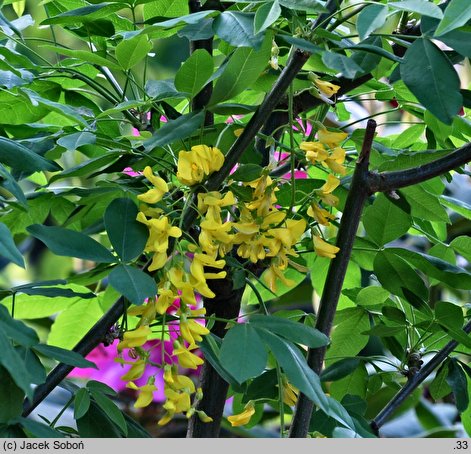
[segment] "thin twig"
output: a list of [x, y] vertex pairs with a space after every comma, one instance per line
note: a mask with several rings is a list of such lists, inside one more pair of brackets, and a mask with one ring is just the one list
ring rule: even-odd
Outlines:
[[[362, 150], [357, 162], [337, 237], [336, 243], [340, 250], [330, 264], [317, 317], [316, 328], [320, 331], [329, 336], [349, 261], [365, 201], [369, 195], [366, 189], [366, 182], [368, 175], [369, 157], [377, 123], [370, 119], [367, 124]], [[307, 434], [314, 406], [313, 402], [302, 393], [298, 401], [290, 432], [290, 438], [304, 438]], [[327, 347], [309, 349], [307, 360], [308, 364], [316, 373], [320, 374]]]
[[[410, 378], [404, 386], [379, 413], [372, 421], [370, 425], [377, 435], [380, 428], [394, 412], [428, 376], [438, 367], [459, 344], [459, 342], [452, 340], [447, 344], [438, 352], [414, 375]], [[463, 327], [463, 331], [469, 334], [471, 331], [471, 320]]]

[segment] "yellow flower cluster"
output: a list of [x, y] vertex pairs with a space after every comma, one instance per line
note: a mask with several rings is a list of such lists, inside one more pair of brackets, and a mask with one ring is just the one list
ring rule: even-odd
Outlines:
[[[348, 134], [343, 132], [333, 132], [329, 131], [325, 128], [320, 128], [317, 134], [318, 142], [302, 142], [300, 145], [301, 150], [305, 151], [307, 160], [314, 165], [318, 163], [329, 169], [333, 172], [342, 175], [347, 172], [344, 166], [345, 156], [345, 149], [340, 146], [340, 143], [345, 140]], [[329, 174], [326, 182], [322, 187], [315, 191], [315, 194], [324, 205], [334, 207], [338, 205], [338, 199], [332, 192], [339, 186], [340, 181], [336, 176]], [[316, 201], [312, 201], [306, 213], [315, 220], [320, 226], [328, 226], [335, 216]], [[313, 235], [313, 241], [314, 249], [319, 256], [329, 258], [334, 258], [339, 248], [330, 244], [325, 241], [318, 235]], [[338, 86], [334, 86], [334, 90], [338, 90]], [[314, 83], [321, 83], [320, 80]]]
[[215, 171], [219, 171], [222, 166], [224, 161], [224, 156], [218, 148], [213, 147], [209, 147], [205, 145], [192, 146], [190, 151], [180, 151], [179, 154], [177, 168], [177, 179], [183, 184], [190, 186], [200, 183], [208, 176]]

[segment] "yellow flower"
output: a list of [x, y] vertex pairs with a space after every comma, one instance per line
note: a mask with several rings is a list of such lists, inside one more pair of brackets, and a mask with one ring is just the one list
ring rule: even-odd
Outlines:
[[182, 232], [178, 227], [172, 226], [166, 216], [161, 216], [160, 218], [147, 220], [146, 216], [141, 212], [139, 212], [136, 219], [147, 226], [149, 230], [149, 237], [145, 247], [145, 252], [154, 252], [153, 259], [148, 271], [153, 271], [161, 268], [165, 265], [167, 258], [166, 252], [168, 248], [169, 241], [169, 237], [179, 238], [182, 234]]
[[334, 172], [343, 175], [347, 172], [343, 164], [345, 160], [345, 154], [346, 154], [344, 149], [340, 147], [335, 147], [331, 155], [323, 161], [323, 165], [328, 167]]
[[224, 162], [224, 156], [219, 149], [213, 147], [209, 147], [205, 145], [199, 145], [191, 148], [191, 151], [180, 151], [177, 166], [177, 177], [181, 183], [190, 186], [199, 183], [212, 172], [220, 170]]
[[265, 271], [263, 274], [263, 278], [272, 292], [276, 292], [277, 288], [276, 284], [279, 280], [288, 287], [292, 287], [295, 283], [294, 281], [285, 277], [281, 269], [275, 264], [271, 264]]
[[139, 391], [138, 398], [134, 404], [134, 408], [142, 408], [148, 406], [152, 402], [153, 398], [153, 392], [158, 390], [157, 389], [151, 377], [151, 383], [142, 386], [138, 386], [133, 382], [127, 383], [126, 387], [135, 390]]
[[150, 325], [155, 318], [156, 312], [156, 303], [154, 298], [149, 298], [147, 303], [143, 304], [139, 306], [133, 306], [128, 309], [127, 312], [128, 315], [137, 316], [141, 316], [139, 323], [139, 326], [144, 325]]
[[313, 82], [319, 90], [326, 96], [330, 98], [332, 96], [337, 93], [340, 88], [340, 86], [333, 84], [329, 82], [320, 80], [321, 79], [317, 79]]
[[251, 418], [255, 413], [255, 407], [253, 403], [249, 402], [245, 407], [244, 411], [238, 414], [230, 416], [227, 418], [233, 427], [245, 425], [249, 423]]
[[163, 288], [159, 288], [158, 293], [159, 296], [157, 300], [156, 307], [158, 314], [164, 314], [167, 310], [174, 302], [178, 297], [172, 290]]
[[199, 342], [203, 340], [202, 336], [209, 334], [209, 330], [204, 326], [200, 324], [193, 319], [188, 317], [202, 316], [206, 313], [206, 309], [202, 308], [204, 309], [194, 310], [187, 309], [185, 312], [181, 309], [178, 310], [176, 314], [180, 316], [180, 324], [179, 322], [181, 336], [190, 344], [190, 347], [196, 346], [196, 342]]
[[195, 346], [184, 347], [180, 342], [176, 341], [174, 343], [174, 349], [173, 354], [178, 357], [178, 361], [181, 367], [191, 369], [197, 369], [198, 366], [203, 364], [205, 362], [201, 358], [191, 352], [193, 350], [197, 347]]
[[299, 390], [290, 384], [284, 376], [282, 378], [282, 390], [283, 402], [289, 406], [294, 406], [296, 403], [298, 398]]
[[168, 186], [166, 182], [161, 178], [154, 175], [152, 170], [150, 166], [147, 166], [143, 172], [144, 176], [153, 184], [154, 188], [149, 190], [145, 193], [137, 196], [138, 199], [146, 203], [154, 204], [161, 200], [163, 196], [168, 190]]
[[143, 325], [132, 331], [126, 331], [123, 336], [123, 340], [118, 344], [118, 351], [121, 351], [126, 348], [131, 348], [141, 346], [146, 342], [152, 331], [147, 325]]
[[124, 381], [131, 381], [139, 379], [143, 374], [145, 369], [146, 363], [144, 360], [141, 359], [134, 362], [129, 370], [124, 375], [119, 378]]
[[330, 206], [337, 206], [339, 199], [331, 193], [340, 185], [340, 180], [336, 177], [330, 174], [329, 173], [326, 183], [322, 187], [315, 191], [321, 200], [326, 204]]
[[331, 148], [334, 148], [348, 136], [348, 134], [343, 132], [332, 132], [325, 129], [320, 129], [317, 134], [319, 142]]
[[212, 220], [216, 222], [221, 222], [220, 215], [222, 207], [230, 206], [235, 204], [236, 202], [235, 198], [232, 192], [228, 191], [224, 196], [218, 191], [213, 191], [206, 193], [198, 193], [198, 211], [202, 214], [207, 213], [206, 219]]
[[310, 206], [307, 211], [307, 214], [312, 217], [313, 217], [315, 221], [321, 225], [325, 226], [329, 225], [329, 221], [335, 219], [335, 218], [336, 217], [326, 210], [322, 208], [315, 202], [310, 205]]
[[329, 156], [323, 144], [319, 142], [301, 142], [300, 149], [306, 152], [306, 157], [314, 166], [318, 162], [323, 162]]
[[336, 254], [336, 253], [341, 249], [337, 247], [328, 243], [318, 236], [314, 236], [313, 238], [313, 242], [316, 254], [321, 257], [331, 258], [335, 258]]

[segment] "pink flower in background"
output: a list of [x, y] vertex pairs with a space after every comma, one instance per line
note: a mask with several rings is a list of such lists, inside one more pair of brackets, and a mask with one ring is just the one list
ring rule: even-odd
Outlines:
[[136, 177], [142, 175], [142, 172], [138, 171], [134, 171], [131, 167], [127, 167], [123, 169], [122, 172], [123, 173], [127, 175], [132, 177]]
[[297, 119], [296, 117], [296, 121], [299, 125], [299, 129], [298, 127], [293, 125], [293, 130], [297, 131], [298, 132], [301, 130], [304, 136], [307, 137], [311, 134], [312, 130], [312, 126], [310, 122], [308, 121], [304, 124], [302, 119], [298, 117]]

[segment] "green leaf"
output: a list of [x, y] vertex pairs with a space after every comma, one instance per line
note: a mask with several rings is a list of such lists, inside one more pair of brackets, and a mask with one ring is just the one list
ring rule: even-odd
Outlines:
[[365, 331], [362, 334], [370, 336], [385, 337], [389, 337], [394, 336], [405, 331], [405, 328], [402, 326], [388, 326], [384, 324], [380, 323], [380, 324], [373, 326], [372, 328]]
[[153, 137], [145, 141], [144, 144], [146, 151], [150, 151], [155, 148], [164, 146], [177, 140], [187, 138], [203, 124], [204, 112], [200, 111], [201, 112], [193, 112], [181, 116], [175, 120], [171, 120], [164, 124], [161, 128], [157, 130]]
[[389, 297], [389, 292], [386, 290], [379, 286], [369, 286], [361, 289], [356, 298], [356, 304], [360, 306], [365, 306], [378, 305], [384, 303]]
[[129, 39], [125, 39], [118, 44], [115, 51], [116, 58], [123, 69], [128, 70], [134, 67], [144, 59], [152, 48], [152, 44], [146, 35], [142, 35]]
[[249, 182], [255, 180], [260, 177], [263, 170], [263, 168], [256, 164], [241, 164], [237, 169], [231, 176], [234, 181]]
[[86, 131], [82, 131], [64, 136], [57, 140], [57, 144], [65, 148], [70, 151], [75, 151], [80, 147], [84, 145], [96, 144], [96, 135]]
[[154, 297], [157, 292], [156, 282], [150, 276], [139, 269], [126, 265], [119, 265], [110, 273], [109, 278], [110, 285], [123, 295], [131, 302], [136, 305], [140, 305], [143, 304], [146, 298]]
[[416, 272], [403, 258], [399, 257], [389, 249], [378, 252], [374, 260], [374, 271], [380, 283], [388, 290], [395, 295], [402, 296], [403, 294], [402, 288], [406, 288], [420, 296], [424, 300], [428, 299], [428, 290], [423, 280]]
[[293, 342], [313, 348], [325, 346], [329, 344], [329, 338], [318, 330], [298, 322], [293, 321], [285, 318], [256, 314], [250, 317], [249, 322], [250, 325], [257, 329], [263, 328], [275, 334], [285, 338]]
[[431, 221], [444, 222], [449, 222], [449, 217], [444, 207], [440, 203], [439, 198], [435, 195], [430, 193], [422, 185], [414, 185], [400, 190], [399, 193], [405, 197], [411, 208], [411, 215], [419, 219], [423, 219]]
[[103, 394], [94, 390], [90, 390], [91, 394], [93, 398], [98, 405], [106, 414], [110, 420], [118, 426], [125, 436], [127, 435], [127, 425], [123, 413], [112, 400], [107, 397]]
[[356, 358], [344, 358], [334, 363], [322, 371], [320, 377], [321, 381], [326, 382], [339, 380], [353, 373], [360, 364], [360, 359]]
[[340, 403], [326, 396], [320, 383], [320, 379], [308, 365], [305, 358], [294, 344], [275, 335], [264, 329], [258, 329], [259, 333], [268, 346], [288, 378], [289, 382], [295, 386], [315, 404], [327, 414], [346, 426], [352, 428], [354, 427], [353, 421]]
[[80, 232], [70, 230], [54, 226], [47, 226], [35, 224], [28, 227], [27, 230], [30, 234], [42, 241], [55, 255], [75, 257], [100, 263], [113, 263], [117, 261], [115, 256], [109, 250], [93, 239]]
[[388, 248], [387, 251], [395, 254], [405, 260], [428, 276], [437, 279], [455, 289], [471, 289], [471, 274], [466, 270], [433, 256], [423, 253], [401, 248]]
[[62, 25], [69, 24], [81, 23], [97, 19], [102, 17], [106, 17], [123, 8], [123, 6], [119, 4], [107, 2], [91, 5], [90, 5], [66, 11], [53, 17], [51, 17], [41, 22], [41, 25], [62, 24]]
[[40, 170], [57, 171], [62, 169], [58, 164], [53, 161], [48, 160], [21, 144], [5, 137], [0, 137], [0, 162], [9, 166], [13, 169], [27, 173], [33, 173]]
[[81, 355], [73, 351], [65, 349], [50, 345], [39, 344], [34, 346], [33, 350], [45, 356], [56, 360], [64, 364], [75, 367], [82, 368], [91, 368], [98, 369], [96, 364], [86, 359]]
[[393, 148], [406, 148], [418, 142], [422, 136], [424, 132], [425, 128], [425, 124], [416, 124], [406, 128], [393, 142], [392, 145]]
[[415, 308], [420, 311], [428, 317], [432, 318], [433, 314], [432, 310], [428, 304], [414, 293], [406, 288], [402, 288], [403, 295], [405, 300]]
[[457, 409], [460, 413], [464, 411], [468, 408], [469, 400], [468, 390], [467, 383], [467, 379], [465, 374], [462, 368], [460, 367], [455, 358], [451, 358], [451, 359], [448, 363], [448, 374], [446, 380], [448, 384], [451, 388], [454, 395], [454, 399], [455, 403]]
[[465, 202], [448, 196], [440, 196], [440, 200], [442, 204], [459, 214], [465, 218], [471, 220], [471, 206]]
[[0, 255], [12, 262], [23, 268], [25, 268], [24, 260], [14, 241], [10, 231], [6, 225], [0, 222]]
[[329, 365], [333, 362], [338, 360], [338, 357], [351, 357], [355, 356], [364, 348], [368, 341], [368, 336], [361, 334], [370, 328], [369, 316], [367, 311], [360, 307], [344, 309], [348, 316], [338, 324], [334, 319], [335, 328], [331, 336], [331, 343], [326, 356], [326, 361]]
[[219, 37], [233, 46], [238, 47], [248, 47], [256, 50], [260, 49], [264, 39], [263, 34], [257, 35], [254, 34], [254, 19], [255, 15], [252, 13], [245, 13], [233, 11], [225, 11], [214, 20], [213, 28]]
[[89, 380], [86, 385], [87, 388], [91, 391], [98, 392], [102, 394], [113, 396], [117, 396], [117, 392], [109, 386], [104, 383], [94, 380]]
[[323, 4], [318, 0], [279, 0], [279, 3], [283, 6], [287, 8], [297, 10], [309, 12], [318, 12], [322, 13], [327, 11]]
[[245, 323], [236, 325], [227, 332], [222, 342], [219, 357], [222, 367], [227, 370], [234, 379], [239, 383], [244, 383], [247, 379], [255, 377], [261, 374], [265, 368], [268, 358], [267, 353], [257, 330], [249, 324]]
[[213, 105], [232, 98], [239, 94], [256, 81], [264, 69], [267, 65], [270, 58], [271, 41], [271, 37], [268, 33], [259, 51], [252, 48], [240, 48], [236, 49], [230, 59], [216, 83], [209, 104]]
[[354, 79], [358, 75], [364, 72], [362, 68], [350, 57], [332, 52], [327, 51], [322, 54], [322, 60], [325, 65], [329, 68], [334, 70], [340, 73], [345, 77], [349, 79]]
[[43, 384], [46, 380], [46, 370], [44, 366], [38, 356], [34, 351], [29, 348], [20, 346], [16, 346], [15, 349], [18, 353], [23, 361], [25, 366], [29, 373], [31, 378], [31, 383], [38, 385]]
[[138, 257], [143, 251], [147, 241], [149, 234], [147, 227], [136, 220], [138, 209], [135, 203], [131, 200], [127, 198], [118, 198], [113, 200], [107, 208], [104, 214], [104, 224], [111, 243], [115, 251], [124, 262], [128, 262]]
[[433, 17], [439, 19], [441, 19], [443, 16], [442, 10], [436, 5], [432, 3], [427, 0], [404, 0], [400, 1], [390, 2], [389, 1], [388, 6], [395, 9], [417, 13], [421, 15]]
[[68, 49], [63, 47], [48, 45], [41, 46], [47, 50], [48, 50], [61, 55], [65, 55], [76, 59], [79, 61], [86, 62], [92, 64], [106, 67], [110, 69], [117, 70], [121, 70], [122, 68], [112, 60], [102, 57], [95, 52], [75, 49]]
[[39, 340], [38, 336], [34, 330], [23, 323], [22, 321], [14, 319], [11, 317], [6, 307], [0, 304], [0, 326], [3, 332], [11, 339], [16, 343], [23, 346], [30, 347], [38, 344]]
[[409, 229], [412, 223], [411, 217], [406, 213], [387, 199], [383, 194], [379, 194], [373, 204], [366, 208], [363, 215], [363, 224], [368, 235], [378, 246], [382, 246], [404, 235]]
[[361, 40], [363, 40], [369, 36], [373, 32], [377, 29], [383, 26], [386, 20], [388, 13], [388, 9], [386, 5], [376, 4], [378, 5], [369, 5], [362, 9], [358, 16], [356, 26], [357, 26], [357, 30]]
[[0, 186], [2, 187], [12, 194], [18, 201], [22, 205], [26, 208], [28, 205], [26, 198], [22, 189], [17, 182], [4, 166], [0, 164]]
[[74, 419], [78, 419], [85, 415], [88, 410], [90, 406], [90, 395], [88, 389], [84, 388], [80, 388], [76, 393], [74, 399]]
[[234, 388], [240, 385], [232, 375], [222, 367], [219, 357], [221, 339], [220, 339], [211, 333], [208, 335], [203, 337], [203, 340], [199, 343], [199, 347], [204, 355], [205, 360], [207, 360], [221, 377]]
[[[188, 15], [189, 11], [188, 4], [179, 0], [166, 0], [156, 1], [152, 0], [145, 3], [144, 8], [144, 16], [145, 20], [154, 17], [177, 17], [181, 16]], [[142, 3], [138, 1], [137, 4]]]
[[76, 420], [78, 430], [80, 437], [87, 438], [119, 438], [122, 436], [119, 430], [102, 409], [96, 403], [92, 401], [88, 410], [83, 417]]
[[[371, 379], [369, 378], [367, 370], [364, 364], [360, 363], [355, 370], [345, 377], [331, 383], [329, 388], [331, 396], [335, 399], [339, 400], [343, 400], [344, 397], [348, 395], [355, 396], [359, 396], [364, 399], [366, 398], [367, 386]], [[323, 380], [322, 375], [321, 378]]]
[[449, 302], [440, 301], [435, 304], [435, 315], [438, 322], [444, 326], [456, 329], [461, 329], [463, 325], [464, 321], [463, 309], [461, 307]]
[[254, 33], [257, 34], [263, 31], [275, 22], [281, 14], [281, 8], [278, 0], [274, 0], [273, 2], [269, 2], [264, 4], [258, 8], [255, 14], [254, 23]]
[[27, 418], [20, 417], [16, 418], [15, 422], [19, 423], [23, 428], [35, 438], [63, 438], [66, 436], [59, 431], [43, 423]]
[[[48, 344], [68, 349], [72, 349], [102, 316], [104, 312], [100, 304], [99, 298], [95, 298], [90, 300], [77, 299], [74, 304], [66, 306], [66, 309], [56, 316], [48, 337]], [[49, 304], [53, 304], [59, 298], [49, 299]]]
[[25, 394], [21, 388], [16, 384], [12, 377], [4, 367], [0, 366], [0, 380], [1, 384], [0, 389], [0, 399], [2, 403], [0, 406], [0, 424], [5, 424], [17, 417], [21, 416], [23, 409], [23, 402]]
[[13, 347], [10, 338], [5, 334], [3, 330], [0, 330], [0, 351], [2, 352], [0, 356], [0, 365], [6, 369], [17, 386], [26, 394], [28, 398], [32, 398], [33, 394], [33, 390], [31, 386], [31, 378], [22, 359], [18, 353]]
[[157, 29], [164, 28], [172, 28], [181, 25], [185, 24], [189, 24], [193, 25], [197, 24], [207, 17], [210, 16], [215, 16], [221, 14], [217, 11], [213, 10], [204, 10], [206, 11], [201, 11], [187, 15], [177, 17], [164, 21], [156, 23], [149, 27], [144, 28], [141, 33], [150, 33]]
[[189, 93], [191, 97], [192, 97], [199, 93], [204, 86], [208, 81], [212, 74], [214, 69], [214, 64], [211, 56], [205, 49], [196, 49], [178, 70], [175, 76], [175, 86], [178, 91]]
[[471, 262], [471, 238], [467, 236], [460, 236], [458, 237], [457, 237], [451, 241], [450, 245], [454, 250], [468, 261]]
[[298, 48], [314, 54], [321, 52], [323, 49], [320, 47], [305, 39], [295, 37], [287, 35], [280, 35], [276, 37]]
[[447, 384], [448, 366], [448, 361], [445, 361], [439, 368], [434, 378], [430, 384], [429, 388], [431, 396], [436, 400], [442, 399], [444, 397], [448, 395], [452, 392], [451, 387]]
[[435, 31], [434, 36], [437, 37], [445, 34], [449, 32], [466, 24], [471, 18], [471, 3], [467, 0], [451, 0], [448, 4], [445, 10], [444, 15], [437, 28]]
[[460, 79], [453, 66], [444, 53], [433, 43], [427, 39], [419, 38], [413, 42], [406, 52], [403, 62], [400, 66], [401, 77], [406, 85], [422, 104], [426, 108], [441, 121], [447, 124], [451, 124], [455, 115], [459, 112], [463, 103], [463, 98], [460, 92]]

